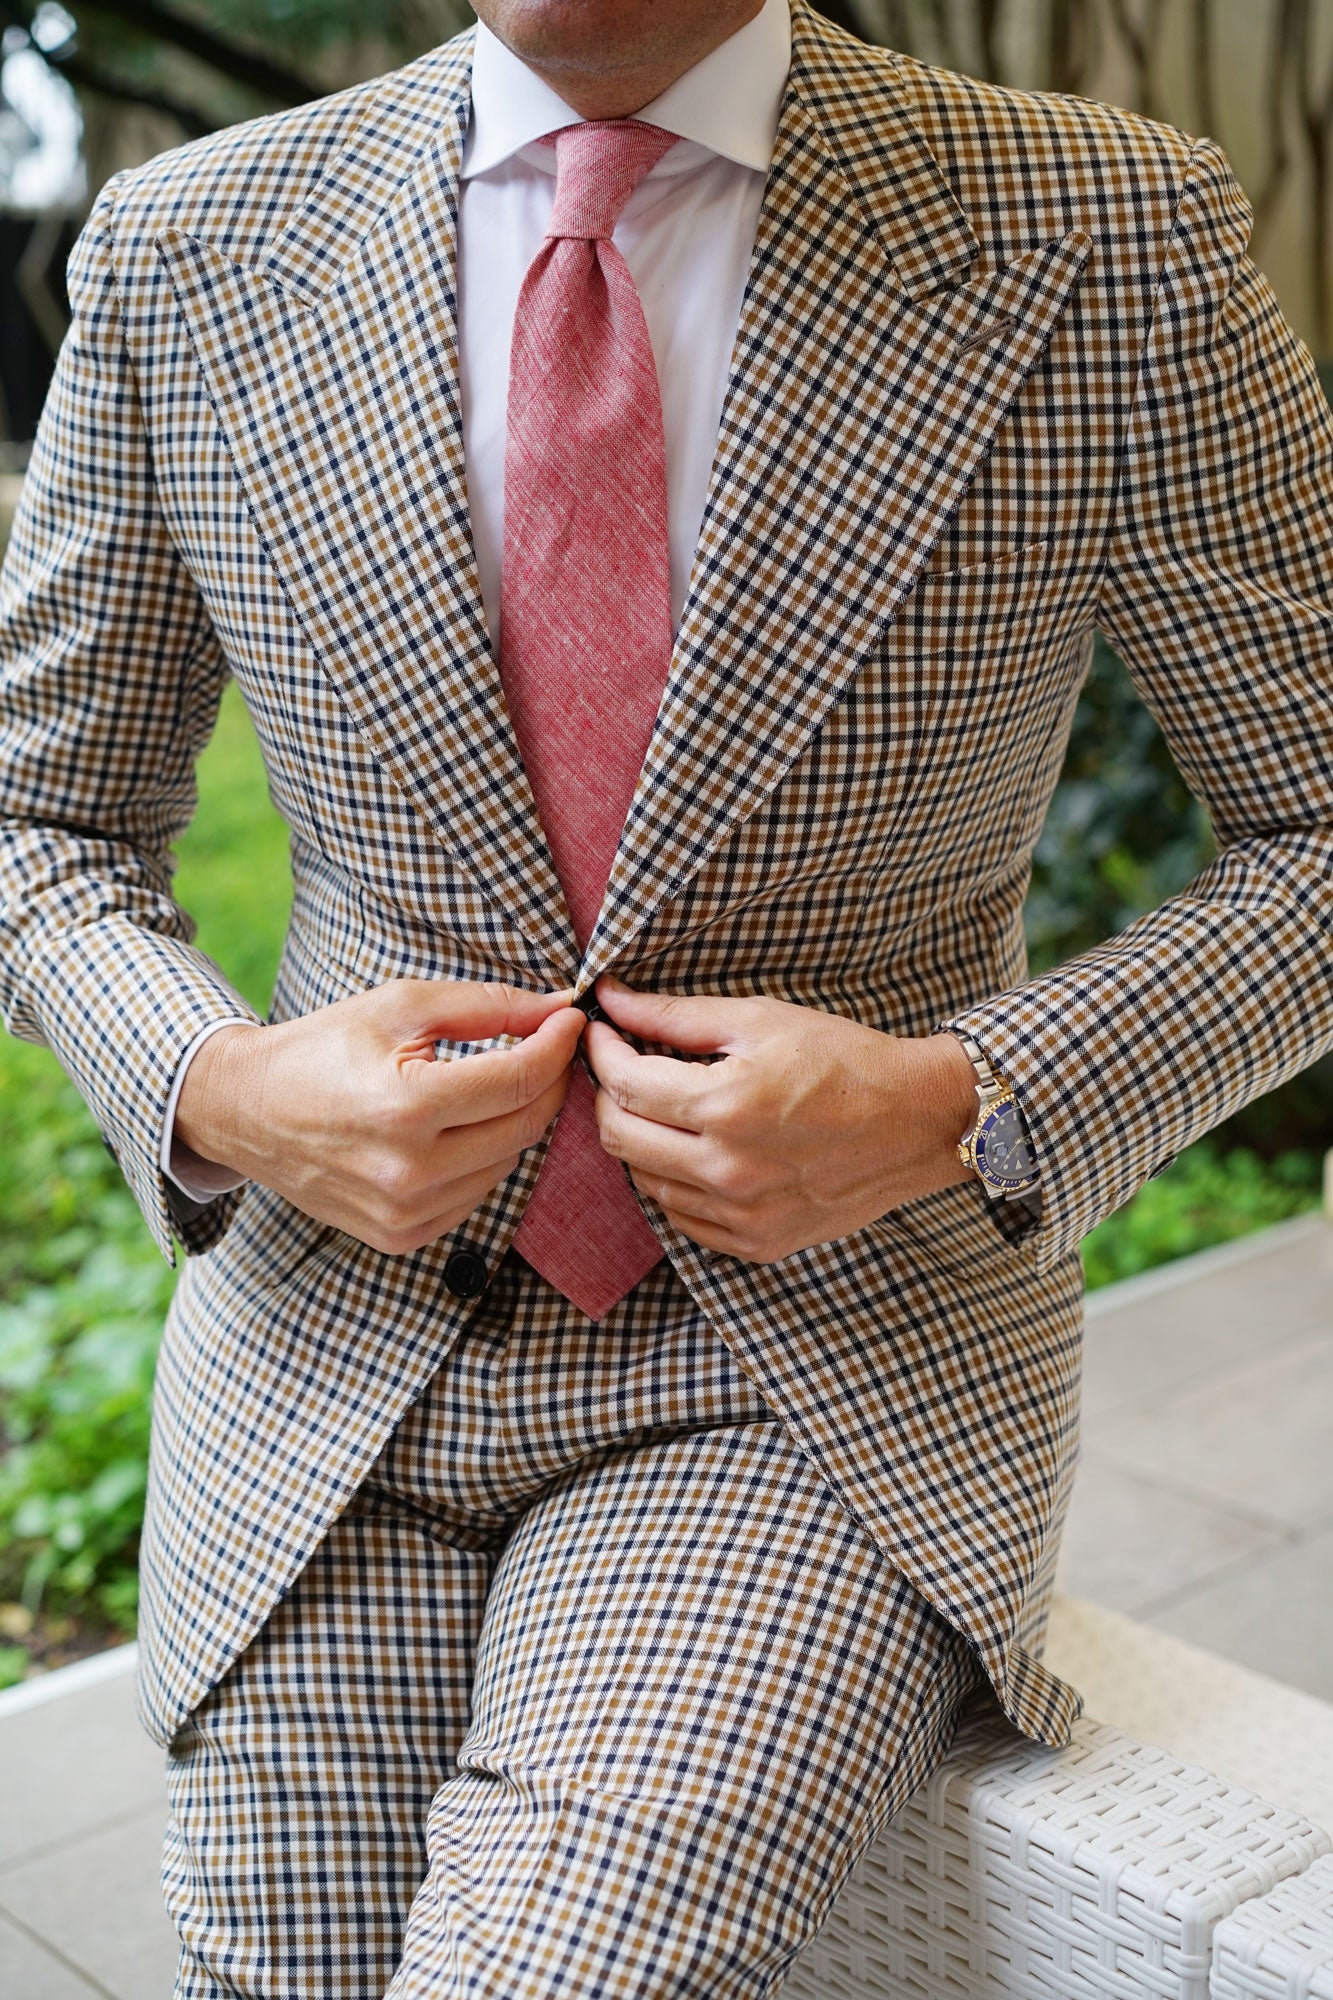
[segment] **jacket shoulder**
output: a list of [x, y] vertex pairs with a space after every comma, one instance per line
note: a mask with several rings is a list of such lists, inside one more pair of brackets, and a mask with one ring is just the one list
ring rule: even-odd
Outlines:
[[1137, 237], [1163, 238], [1169, 230], [1196, 138], [1175, 126], [1086, 96], [995, 84], [899, 54], [895, 59], [895, 80], [925, 140], [973, 220], [996, 232], [995, 255], [1014, 255], [1040, 231], [1050, 235], [1081, 226], [1105, 242], [1127, 244]]
[[342, 170], [377, 175], [400, 169], [405, 174], [434, 135], [470, 63], [472, 30], [398, 69], [303, 105], [252, 119], [175, 148], [115, 177], [110, 189], [110, 229], [117, 263], [123, 265], [152, 250], [156, 236], [166, 228], [200, 234], [223, 253], [240, 261], [253, 260], [308, 202], [339, 161]]

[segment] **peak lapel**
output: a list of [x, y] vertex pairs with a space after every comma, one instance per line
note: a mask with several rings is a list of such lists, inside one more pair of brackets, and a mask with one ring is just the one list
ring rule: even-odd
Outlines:
[[895, 80], [893, 60], [834, 35], [798, 0], [793, 9], [793, 64], [755, 242], [701, 536], [666, 689], [595, 930], [579, 972], [579, 991], [629, 948], [634, 934], [783, 777], [905, 595], [1048, 339], [1089, 254], [1090, 238], [1080, 229], [1032, 247], [1011, 264], [960, 284], [979, 247]]
[[458, 176], [470, 98], [470, 37], [397, 74], [268, 257], [247, 268], [188, 232], [168, 231], [157, 239], [240, 481], [292, 606], [349, 712], [412, 805], [564, 978], [578, 962], [576, 939], [509, 721], [481, 601], [467, 505], [457, 351], [456, 276]]

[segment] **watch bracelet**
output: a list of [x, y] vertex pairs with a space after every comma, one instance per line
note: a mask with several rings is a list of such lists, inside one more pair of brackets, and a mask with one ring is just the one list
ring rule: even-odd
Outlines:
[[1021, 1200], [1031, 1195], [1040, 1184], [1040, 1168], [1036, 1170], [1033, 1180], [1017, 1187], [1004, 1188], [987, 1179], [976, 1161], [975, 1142], [983, 1120], [997, 1105], [1007, 1100], [1012, 1104], [1026, 1134], [1027, 1123], [1011, 1084], [995, 1070], [973, 1037], [964, 1030], [949, 1029], [964, 1049], [976, 1075], [979, 1109], [971, 1128], [964, 1133], [957, 1146], [959, 1158], [988, 1190], [1007, 1200]]

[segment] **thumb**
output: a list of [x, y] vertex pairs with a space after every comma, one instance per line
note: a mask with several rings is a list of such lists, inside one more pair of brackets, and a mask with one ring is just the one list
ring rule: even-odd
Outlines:
[[409, 1080], [417, 1105], [449, 1126], [473, 1122], [518, 1109], [546, 1091], [571, 1067], [586, 1020], [582, 1011], [566, 1005], [548, 1013], [530, 1035], [522, 1037], [522, 1050], [513, 1047], [484, 1049], [464, 1059], [413, 1060], [416, 1056], [434, 1057], [434, 1046], [430, 1039], [412, 1049], [401, 1045], [395, 1056], [400, 1075]]
[[753, 1039], [750, 1001], [728, 996], [678, 995], [641, 991], [625, 986], [606, 973], [596, 981], [596, 997], [603, 1014], [612, 1024], [646, 1040], [696, 1052], [715, 1052], [736, 1049]]
[[502, 982], [413, 980], [397, 982], [400, 991], [396, 992], [388, 1026], [400, 1041], [425, 1050], [439, 1040], [473, 1041], [506, 1035], [524, 1037], [535, 1032], [549, 1016], [571, 1006], [573, 989], [546, 993], [513, 987]]

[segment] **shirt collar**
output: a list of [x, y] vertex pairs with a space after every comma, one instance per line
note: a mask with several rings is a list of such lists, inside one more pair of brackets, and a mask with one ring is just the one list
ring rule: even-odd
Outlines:
[[[753, 170], [768, 173], [790, 63], [791, 31], [789, 0], [766, 0], [761, 12], [634, 115]], [[542, 136], [578, 120], [578, 114], [480, 21], [474, 45], [471, 113], [461, 168], [463, 179], [485, 173]]]

